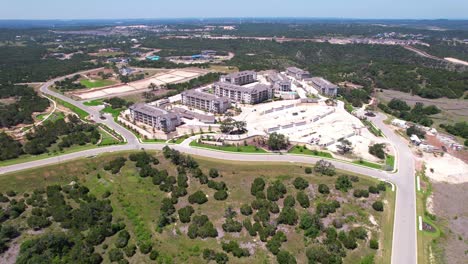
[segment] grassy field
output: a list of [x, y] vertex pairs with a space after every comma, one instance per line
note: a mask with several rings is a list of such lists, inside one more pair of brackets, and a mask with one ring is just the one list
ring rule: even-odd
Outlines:
[[266, 153], [268, 152], [262, 149], [258, 148], [254, 146], [249, 146], [251, 145], [245, 146], [244, 145], [238, 146], [227, 145], [225, 146], [216, 146], [208, 144], [199, 143], [195, 140], [190, 143], [190, 146], [196, 147], [205, 148], [223, 151], [232, 152], [256, 153]]
[[119, 115], [124, 109], [118, 108], [120, 109], [115, 109], [109, 106], [105, 107], [102, 111], [101, 109], [102, 112], [111, 114], [115, 120], [116, 120]]
[[386, 162], [385, 160], [386, 165], [387, 165], [393, 169], [394, 167], [395, 169], [395, 156], [391, 155], [386, 155]]
[[51, 96], [51, 98], [59, 104], [60, 104], [69, 109], [73, 112], [77, 114], [81, 119], [85, 119], [88, 115], [89, 117], [89, 113], [84, 110], [69, 103], [57, 98]]
[[103, 104], [103, 100], [101, 99], [95, 99], [97, 100], [88, 101], [83, 103], [84, 105], [89, 106], [98, 106]]
[[[129, 154], [127, 153], [107, 153], [94, 158], [85, 158], [51, 166], [0, 176], [0, 192], [14, 190], [20, 193], [55, 184], [67, 184], [73, 181], [79, 181], [88, 187], [96, 197], [101, 197], [107, 190], [112, 193], [110, 198], [113, 208], [113, 218], [123, 220], [131, 236], [130, 243], [149, 237], [160, 254], [159, 263], [208, 263], [201, 258], [203, 248], [211, 248], [221, 253], [220, 241], [237, 240], [240, 244], [252, 242], [252, 238], [244, 231], [239, 234], [231, 233], [224, 233], [222, 238], [190, 239], [186, 236], [187, 224], [176, 223], [168, 226], [159, 234], [156, 230], [161, 200], [168, 195], [152, 184], [151, 178], [140, 178], [134, 163], [128, 161], [119, 173], [114, 175], [103, 170], [103, 165], [116, 157]], [[322, 183], [332, 187], [337, 177], [327, 177], [304, 173], [304, 166], [299, 164], [281, 163], [231, 162], [195, 157], [204, 173], [208, 173], [208, 168], [217, 168], [222, 176], [217, 181], [224, 181], [229, 189], [229, 198], [225, 201], [217, 201], [212, 198], [214, 191], [205, 185], [201, 185], [195, 180], [190, 178], [189, 194], [202, 189], [208, 196], [208, 202], [201, 205], [194, 205], [195, 214], [205, 213], [218, 229], [224, 221], [224, 211], [228, 205], [238, 209], [241, 204], [253, 201], [254, 197], [250, 193], [250, 185], [255, 177], [262, 176], [269, 182], [280, 179], [286, 186], [289, 195], [296, 192], [291, 183], [294, 178], [300, 176], [306, 179], [312, 185], [314, 204], [325, 199], [316, 190], [318, 184]], [[357, 200], [348, 194], [342, 193], [331, 188], [332, 197], [342, 197], [341, 208], [331, 217], [347, 217], [349, 225], [361, 223], [370, 228], [373, 238], [378, 238], [380, 242], [380, 251], [369, 249], [368, 242], [359, 240], [357, 249], [348, 252], [343, 263], [359, 263], [364, 256], [375, 255], [375, 263], [390, 263], [390, 256], [393, 221], [394, 193], [388, 190], [379, 197], [372, 197], [367, 200]], [[308, 245], [303, 238], [302, 231], [293, 227], [282, 225], [282, 229], [287, 235], [287, 240], [281, 248], [287, 250], [296, 257], [298, 263], [306, 263], [305, 249]], [[236, 258], [229, 254], [230, 263], [276, 263], [275, 257], [265, 249], [261, 242], [253, 242], [254, 254], [247, 258]], [[156, 168], [168, 170], [169, 175], [178, 175], [175, 166], [156, 153], [160, 163]], [[366, 188], [377, 183], [376, 180], [359, 175], [359, 182], [353, 182], [353, 188]], [[369, 203], [377, 198], [385, 201], [385, 212], [377, 212], [369, 208]], [[130, 263], [154, 263], [139, 252], [130, 259]], [[107, 250], [99, 245], [96, 249], [104, 258], [104, 263], [109, 263]], [[179, 198], [176, 209], [188, 204], [187, 197]], [[105, 244], [112, 249], [116, 236], [106, 239]], [[295, 207], [299, 214], [305, 211], [296, 203]], [[372, 216], [379, 226], [373, 226], [370, 220]], [[282, 205], [281, 199], [277, 204]]]
[[101, 143], [100, 141], [99, 146], [106, 146], [110, 145], [119, 144], [120, 142], [120, 141], [116, 139], [111, 135], [107, 132], [102, 129], [100, 129], [101, 137]]
[[298, 146], [294, 146], [296, 147], [291, 148], [288, 153], [294, 154], [307, 155], [317, 156], [318, 157], [333, 158], [332, 154], [328, 152], [320, 151], [309, 150], [309, 149]]
[[378, 169], [382, 169], [382, 165], [380, 164], [375, 163], [363, 160], [357, 160], [352, 162], [355, 164], [356, 164], [372, 168]]
[[115, 84], [115, 82], [110, 80], [94, 79], [92, 80], [84, 79], [79, 82], [87, 88], [96, 88], [108, 86]]
[[[51, 121], [55, 121], [61, 119], [63, 119], [65, 116], [63, 112], [59, 112], [57, 111], [53, 113], [52, 113], [50, 117], [46, 120]], [[50, 113], [45, 113], [37, 116], [38, 119], [40, 120], [44, 120], [49, 114]]]

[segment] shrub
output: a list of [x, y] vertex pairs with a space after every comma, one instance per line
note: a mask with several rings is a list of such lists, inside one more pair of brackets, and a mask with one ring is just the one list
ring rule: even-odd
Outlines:
[[270, 252], [276, 255], [279, 253], [281, 245], [283, 242], [287, 241], [287, 239], [285, 235], [282, 231], [278, 231], [266, 244], [266, 246]]
[[211, 178], [215, 178], [219, 177], [219, 173], [217, 169], [211, 168], [209, 171], [209, 175]]
[[292, 225], [296, 225], [298, 220], [298, 217], [296, 211], [291, 207], [284, 207], [280, 214], [278, 218], [278, 223], [283, 224]]
[[238, 243], [234, 241], [229, 241], [228, 243], [222, 242], [222, 248], [225, 252], [230, 253], [231, 253], [238, 258], [251, 256], [248, 250], [243, 248], [240, 248]]
[[223, 201], [221, 200], [226, 200], [228, 196], [228, 194], [225, 190], [221, 190], [214, 193], [214, 199], [216, 200]]
[[189, 223], [191, 220], [191, 216], [195, 211], [192, 206], [188, 205], [188, 206], [182, 208], [178, 210], [179, 220], [183, 223]]
[[[296, 189], [301, 190], [302, 190], [306, 189], [309, 185], [309, 184], [306, 180], [301, 177], [296, 177], [293, 183], [293, 185], [294, 185]], [[312, 169], [310, 168], [309, 168], [310, 170]]]
[[136, 246], [133, 244], [128, 245], [124, 250], [123, 248], [123, 250], [126, 256], [128, 257], [132, 257], [136, 252]]
[[6, 195], [10, 197], [15, 197], [16, 196], [16, 192], [12, 190], [10, 190], [6, 192]]
[[310, 201], [308, 196], [303, 191], [299, 191], [296, 196], [296, 198], [298, 202], [301, 206], [301, 207], [305, 208], [309, 208], [310, 204]]
[[288, 251], [280, 250], [276, 256], [276, 261], [277, 259], [278, 264], [295, 264], [297, 263], [295, 257], [290, 253]]
[[310, 212], [307, 212], [302, 215], [300, 220], [299, 227], [300, 228], [304, 230], [304, 236], [312, 238], [316, 238], [320, 233], [320, 232], [323, 228], [323, 224], [322, 224], [319, 216], [315, 214], [311, 214]]
[[306, 167], [305, 169], [305, 173], [308, 174], [312, 174], [312, 168], [310, 167]]
[[330, 176], [332, 176], [336, 174], [335, 168], [333, 164], [331, 162], [323, 160], [321, 160], [317, 162], [314, 167], [314, 171], [323, 175]]
[[243, 204], [240, 209], [241, 214], [246, 215], [244, 216], [248, 216], [252, 214], [253, 212], [251, 206], [248, 204]]
[[115, 242], [115, 246], [118, 248], [122, 248], [126, 247], [130, 238], [130, 234], [125, 230], [123, 230], [119, 232], [117, 238]]
[[293, 196], [292, 195], [288, 195], [288, 197], [287, 195], [283, 202], [284, 207], [294, 207], [295, 205], [295, 200]]
[[123, 259], [123, 254], [120, 250], [116, 248], [112, 248], [109, 252], [108, 254], [109, 256], [109, 260], [112, 262], [117, 262]]
[[369, 190], [370, 193], [375, 194], [379, 194], [379, 189], [375, 186], [369, 186], [368, 190]]
[[203, 204], [207, 202], [208, 200], [204, 192], [199, 190], [188, 197], [188, 199], [189, 203], [193, 204], [195, 203], [199, 204]]
[[225, 223], [222, 224], [222, 227], [225, 232], [240, 232], [242, 229], [242, 225], [240, 222], [236, 221], [233, 219], [227, 219]]
[[380, 191], [386, 191], [386, 187], [387, 183], [385, 182], [381, 182], [377, 185], [377, 189]]
[[256, 178], [253, 182], [251, 186], [251, 194], [255, 196], [258, 193], [256, 192], [260, 192], [264, 191], [265, 186], [265, 182], [264, 179], [260, 178]]
[[357, 198], [366, 197], [366, 198], [369, 197], [369, 193], [368, 190], [366, 190], [356, 189], [355, 191], [354, 189], [353, 196]]
[[158, 258], [159, 254], [159, 252], [155, 250], [152, 250], [149, 257], [151, 260], [156, 260]]
[[322, 194], [329, 194], [330, 192], [329, 187], [325, 184], [320, 184], [318, 188], [318, 191]]
[[372, 208], [377, 211], [384, 211], [384, 206], [382, 202], [381, 201], [377, 201], [372, 204]]
[[342, 175], [338, 177], [335, 184], [335, 188], [344, 192], [347, 192], [348, 190], [348, 189], [352, 188], [352, 183], [347, 175]]
[[280, 199], [281, 198], [283, 198], [287, 191], [285, 186], [284, 185], [284, 184], [277, 180], [271, 185], [267, 188], [267, 196], [268, 200], [272, 201], [276, 201]]
[[121, 169], [125, 164], [126, 160], [127, 159], [123, 157], [119, 157], [117, 158], [116, 158], [105, 165], [104, 166], [104, 170], [109, 171], [113, 174], [119, 173]]
[[371, 239], [370, 242], [369, 247], [370, 245], [370, 248], [375, 250], [379, 249], [379, 244], [377, 240], [375, 239]]
[[152, 249], [152, 243], [150, 242], [144, 242], [140, 244], [139, 245], [139, 249], [142, 254], [148, 254]]
[[379, 143], [381, 144], [376, 144], [369, 146], [369, 150], [368, 150], [370, 154], [379, 158], [380, 159], [384, 159], [385, 157], [385, 153], [384, 148], [385, 150], [385, 144], [383, 143]]

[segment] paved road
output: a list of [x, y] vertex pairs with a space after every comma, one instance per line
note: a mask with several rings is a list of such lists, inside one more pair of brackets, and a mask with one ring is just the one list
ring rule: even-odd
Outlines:
[[[331, 161], [339, 169], [346, 170], [384, 180], [390, 181], [396, 185], [397, 196], [395, 212], [395, 216], [392, 251], [392, 264], [417, 264], [416, 211], [415, 166], [411, 152], [406, 142], [383, 123], [385, 117], [381, 114], [371, 119], [374, 123], [395, 146], [398, 171], [393, 174], [340, 161]], [[46, 83], [41, 87], [41, 91], [88, 111], [95, 122], [105, 124], [127, 138], [128, 144], [93, 149], [15, 165], [0, 167], [0, 174], [54, 164], [74, 159], [102, 154], [103, 153], [139, 149], [160, 150], [166, 145], [162, 144], [144, 144], [139, 142], [135, 135], [114, 122], [111, 117], [101, 121], [98, 111], [79, 102], [49, 90], [49, 86], [61, 78]], [[213, 150], [193, 148], [184, 143], [180, 145], [171, 145], [170, 147], [187, 154], [232, 161], [277, 162], [316, 163], [319, 158], [286, 154], [282, 155], [274, 154], [245, 154], [221, 152]]]

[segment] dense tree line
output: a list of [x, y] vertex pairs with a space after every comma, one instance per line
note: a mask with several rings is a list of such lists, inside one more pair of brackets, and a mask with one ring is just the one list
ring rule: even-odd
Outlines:
[[429, 127], [433, 124], [433, 120], [429, 116], [437, 114], [442, 111], [433, 105], [426, 106], [422, 103], [416, 103], [412, 109], [405, 101], [398, 99], [393, 99], [386, 105], [382, 103], [379, 103], [378, 107], [382, 110], [387, 113], [395, 116], [404, 120], [420, 124]]
[[40, 97], [37, 94], [31, 87], [25, 86], [4, 84], [6, 85], [0, 85], [0, 99], [11, 99], [12, 103], [4, 103], [0, 101], [0, 128], [14, 126], [20, 124], [29, 124], [33, 122], [32, 114], [35, 112], [44, 112], [49, 106], [49, 102], [46, 98]]

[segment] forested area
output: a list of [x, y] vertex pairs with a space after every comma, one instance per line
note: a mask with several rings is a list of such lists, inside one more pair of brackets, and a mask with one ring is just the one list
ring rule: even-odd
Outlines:
[[50, 152], [50, 148], [52, 145], [56, 145], [55, 150], [61, 151], [62, 150], [77, 145], [95, 144], [100, 140], [100, 135], [97, 126], [84, 123], [77, 117], [71, 115], [67, 117], [68, 121], [64, 119], [59, 119], [53, 122], [48, 121], [37, 127], [30, 132], [26, 134], [26, 140], [23, 144], [4, 133], [0, 133], [0, 148], [2, 152], [0, 155], [0, 160], [6, 160], [16, 158], [23, 154], [37, 155]]
[[240, 40], [174, 39], [167, 40], [155, 38], [149, 38], [143, 42], [146, 47], [160, 48], [171, 50], [189, 50], [198, 51], [204, 49], [212, 49], [226, 52], [231, 51], [237, 55], [226, 64], [237, 67], [241, 70], [260, 70], [275, 69], [282, 70], [289, 66], [297, 66], [307, 69], [315, 76], [322, 76], [333, 82], [349, 81], [361, 85], [368, 85], [372, 87], [398, 90], [415, 94], [428, 98], [437, 98], [445, 96], [451, 98], [460, 98], [468, 86], [468, 72], [461, 66], [455, 68], [447, 63], [424, 58], [399, 46], [371, 45], [358, 44], [352, 45], [334, 45], [326, 43], [302, 43], [298, 42], [278, 43], [274, 41]]
[[414, 107], [412, 108], [404, 101], [397, 99], [393, 99], [386, 105], [381, 102], [378, 106], [380, 109], [387, 113], [407, 121], [417, 123], [424, 126], [429, 127], [433, 124], [433, 120], [429, 117], [439, 113], [442, 111], [433, 105], [428, 106], [424, 106], [424, 104], [420, 103], [416, 103]]
[[49, 102], [46, 98], [40, 97], [37, 94], [31, 87], [26, 86], [3, 84], [5, 85], [0, 85], [0, 99], [6, 99], [6, 102], [0, 100], [0, 128], [10, 127], [19, 124], [29, 124], [33, 122], [32, 114], [35, 112], [44, 112], [49, 106]]
[[45, 58], [47, 51], [46, 47], [36, 44], [31, 44], [24, 46], [4, 46], [0, 48], [0, 83], [12, 83], [35, 82], [40, 82], [49, 80], [55, 77], [62, 76], [84, 70], [96, 68], [102, 66], [88, 61], [92, 59], [90, 56], [83, 54], [76, 54], [69, 59], [65, 60], [60, 60], [52, 58]]

